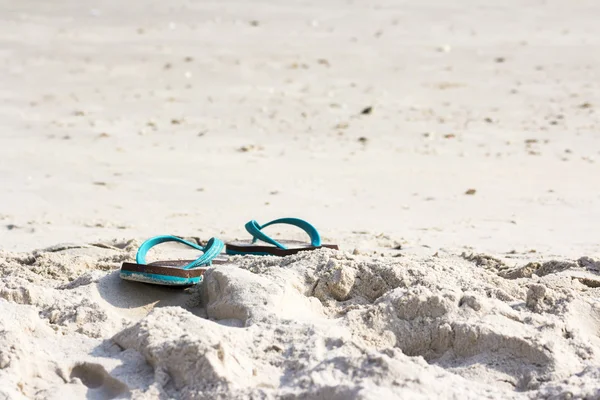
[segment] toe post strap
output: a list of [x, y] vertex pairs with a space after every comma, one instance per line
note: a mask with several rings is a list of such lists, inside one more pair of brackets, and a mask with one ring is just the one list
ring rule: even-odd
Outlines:
[[259, 240], [277, 247], [281, 249], [287, 249], [287, 247], [265, 234], [262, 230], [263, 229], [269, 226], [277, 224], [285, 224], [295, 226], [305, 231], [308, 235], [311, 242], [311, 246], [316, 247], [321, 246], [321, 238], [319, 233], [315, 227], [306, 221], [296, 218], [281, 218], [269, 222], [261, 226], [257, 221], [252, 220], [245, 224], [245, 227], [248, 232], [253, 238], [253, 243]]
[[149, 239], [140, 245], [136, 255], [136, 264], [146, 264], [146, 256], [149, 250], [157, 245], [169, 242], [176, 242], [203, 252], [202, 255], [192, 262], [182, 267], [182, 269], [189, 269], [204, 265], [210, 265], [213, 259], [220, 254], [224, 247], [224, 243], [219, 238], [212, 238], [208, 241], [206, 246], [202, 246], [171, 235], [161, 235]]

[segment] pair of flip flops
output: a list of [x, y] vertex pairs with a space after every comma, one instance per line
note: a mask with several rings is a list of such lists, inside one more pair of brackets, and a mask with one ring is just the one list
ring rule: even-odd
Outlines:
[[[215, 237], [211, 238], [204, 246], [187, 241], [179, 237], [168, 235], [154, 237], [145, 241], [138, 249], [135, 263], [123, 262], [120, 272], [121, 279], [147, 283], [172, 286], [189, 286], [200, 282], [205, 271], [213, 264], [223, 264], [228, 262], [227, 255], [262, 255], [285, 256], [295, 254], [301, 251], [313, 250], [324, 247], [338, 250], [338, 245], [322, 244], [320, 235], [316, 228], [306, 221], [295, 218], [281, 218], [269, 222], [261, 226], [254, 220], [247, 223], [245, 227], [252, 237], [252, 242], [235, 241], [226, 243]], [[176, 242], [200, 251], [202, 255], [194, 260], [176, 260], [158, 261], [150, 263], [146, 263], [146, 255], [151, 248], [167, 242]], [[267, 227], [276, 224], [286, 224], [298, 227], [305, 231], [310, 239], [310, 243], [291, 240], [283, 240], [277, 241], [265, 234], [262, 230]], [[225, 248], [225, 255], [221, 254]]]

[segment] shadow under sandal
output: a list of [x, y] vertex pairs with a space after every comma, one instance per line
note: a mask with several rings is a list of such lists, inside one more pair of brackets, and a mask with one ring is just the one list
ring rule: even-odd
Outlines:
[[[175, 236], [163, 235], [146, 240], [139, 248], [136, 255], [136, 263], [123, 262], [120, 272], [121, 279], [160, 285], [175, 286], [189, 286], [200, 282], [204, 273], [213, 263], [222, 263], [227, 262], [221, 258], [217, 259], [224, 247], [224, 243], [219, 238], [212, 238], [208, 241], [206, 246], [202, 246], [195, 243], [192, 243]], [[153, 247], [166, 242], [177, 242], [203, 252], [201, 256], [194, 260], [177, 260], [159, 261], [146, 264], [146, 254]]]
[[[295, 218], [280, 218], [267, 223], [261, 226], [254, 220], [247, 222], [245, 228], [253, 238], [252, 242], [234, 241], [226, 243], [226, 253], [232, 255], [264, 255], [285, 256], [295, 254], [301, 251], [313, 250], [324, 247], [338, 250], [338, 246], [331, 244], [322, 244], [320, 235], [316, 228], [309, 223], [303, 220]], [[262, 229], [275, 224], [286, 224], [298, 227], [305, 231], [310, 236], [310, 243], [292, 240], [284, 240], [276, 241], [262, 232]]]

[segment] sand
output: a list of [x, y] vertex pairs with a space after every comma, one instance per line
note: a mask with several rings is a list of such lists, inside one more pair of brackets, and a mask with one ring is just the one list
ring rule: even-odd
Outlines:
[[0, 392], [7, 398], [45, 398], [84, 397], [106, 399], [121, 397], [142, 398], [320, 398], [324, 399], [427, 398], [598, 398], [600, 306], [598, 299], [600, 262], [585, 257], [574, 262], [549, 262], [510, 267], [501, 260], [483, 256], [375, 257], [325, 249], [287, 257], [233, 257], [230, 264], [209, 269], [202, 284], [186, 289], [163, 288], [120, 280], [117, 270], [120, 260], [132, 258], [137, 242], [50, 249], [24, 255], [4, 252], [0, 255], [2, 323], [0, 359]]
[[[600, 265], [599, 135], [600, 7], [595, 1], [431, 1], [302, 1], [220, 2], [0, 1], [0, 398], [336, 398], [600, 398], [598, 290]], [[244, 239], [243, 223], [253, 218], [261, 222], [284, 216], [297, 216], [315, 223], [327, 242], [339, 243], [341, 252], [325, 250], [286, 258], [235, 258], [231, 264], [209, 270], [203, 284], [182, 291], [120, 281], [119, 263], [132, 259], [142, 239], [170, 233], [201, 239]], [[274, 237], [304, 238], [297, 230], [272, 228]], [[167, 246], [163, 254], [176, 257], [181, 253]]]

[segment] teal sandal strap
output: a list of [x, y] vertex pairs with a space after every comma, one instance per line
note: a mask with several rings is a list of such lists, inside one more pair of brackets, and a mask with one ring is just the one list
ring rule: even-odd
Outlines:
[[286, 224], [298, 227], [305, 231], [309, 235], [312, 246], [317, 247], [321, 245], [321, 238], [319, 233], [316, 228], [309, 223], [303, 220], [295, 218], [281, 218], [269, 222], [261, 226], [254, 220], [249, 221], [245, 226], [246, 230], [253, 236], [253, 244], [259, 240], [273, 245], [281, 249], [286, 249], [288, 248], [262, 232], [262, 229], [275, 224]]
[[184, 269], [188, 269], [203, 265], [210, 265], [213, 259], [220, 254], [224, 247], [224, 243], [219, 238], [211, 238], [205, 247], [184, 240], [178, 237], [169, 235], [163, 235], [154, 237], [145, 241], [139, 248], [136, 255], [136, 264], [146, 264], [146, 255], [150, 249], [160, 244], [168, 242], [177, 242], [188, 246], [205, 253], [191, 263], [180, 268]]

